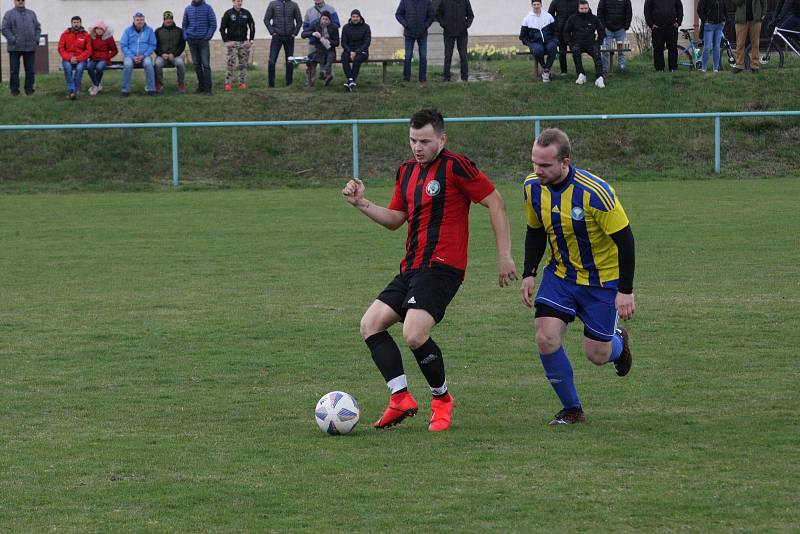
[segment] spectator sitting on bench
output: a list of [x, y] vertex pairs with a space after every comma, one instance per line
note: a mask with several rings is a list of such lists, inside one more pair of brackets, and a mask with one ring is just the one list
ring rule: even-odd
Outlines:
[[164, 11], [163, 16], [163, 25], [155, 31], [156, 41], [156, 55], [154, 66], [156, 92], [162, 92], [164, 84], [163, 75], [164, 66], [173, 66], [176, 70], [179, 93], [184, 94], [186, 90], [185, 81], [185, 64], [182, 55], [185, 49], [186, 45], [182, 29], [174, 23], [174, 14], [170, 11]]
[[605, 36], [605, 30], [599, 18], [591, 13], [588, 0], [579, 0], [578, 13], [570, 17], [565, 26], [564, 34], [572, 51], [573, 58], [578, 76], [576, 83], [581, 85], [585, 83], [586, 79], [581, 57], [583, 53], [590, 55], [594, 61], [596, 74], [595, 85], [599, 88], [605, 88], [601, 56], [600, 51], [600, 46]]
[[[309, 60], [313, 60], [319, 64], [320, 74], [319, 72], [320, 79], [324, 80], [326, 86], [330, 85], [333, 79], [332, 67], [336, 58], [335, 49], [340, 43], [338, 27], [332, 23], [332, 19], [331, 14], [327, 11], [323, 11], [321, 17], [308, 29], [302, 32], [302, 37], [307, 38], [315, 38], [317, 42], [315, 51], [312, 56], [309, 56]], [[308, 83], [310, 87], [314, 86], [315, 80], [309, 78]]]
[[92, 82], [92, 86], [88, 90], [89, 96], [94, 96], [102, 90], [101, 82], [103, 77], [105, 68], [110, 64], [113, 57], [117, 55], [118, 51], [113, 35], [113, 29], [108, 26], [104, 21], [98, 20], [89, 30], [89, 34], [92, 41], [92, 53], [88, 63], [87, 70]]
[[63, 61], [62, 63], [67, 89], [67, 99], [75, 100], [80, 89], [82, 76], [86, 66], [86, 62], [92, 53], [91, 42], [88, 32], [83, 28], [81, 18], [75, 15], [71, 20], [71, 26], [63, 32], [59, 39], [58, 50]]
[[543, 67], [542, 82], [550, 82], [550, 71], [556, 56], [557, 40], [555, 19], [550, 13], [542, 11], [542, 0], [532, 0], [532, 9], [522, 22], [519, 38], [530, 50], [533, 57]]
[[371, 30], [369, 25], [365, 21], [358, 9], [354, 9], [351, 13], [350, 19], [347, 24], [343, 27], [341, 34], [341, 45], [343, 49], [341, 60], [344, 73], [347, 79], [344, 84], [345, 88], [351, 92], [355, 91], [357, 86], [357, 80], [361, 64], [367, 60], [369, 56], [368, 50], [371, 43]]
[[133, 24], [125, 30], [120, 40], [120, 46], [124, 55], [122, 80], [121, 85], [121, 95], [126, 98], [130, 94], [133, 71], [134, 67], [138, 65], [144, 68], [146, 76], [146, 90], [148, 95], [156, 96], [154, 69], [152, 57], [156, 47], [156, 38], [152, 29], [146, 24], [144, 15], [140, 12], [136, 12], [133, 18]]

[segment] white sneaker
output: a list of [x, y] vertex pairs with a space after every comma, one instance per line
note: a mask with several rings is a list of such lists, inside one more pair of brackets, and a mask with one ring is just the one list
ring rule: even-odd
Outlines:
[[601, 88], [605, 88], [604, 79], [602, 76], [598, 78], [597, 79], [595, 82], [596, 87]]
[[586, 76], [583, 74], [579, 74], [579, 75], [575, 83], [579, 85], [583, 85], [586, 81]]
[[91, 96], [96, 96], [97, 92], [97, 86], [93, 85], [92, 84], [88, 90], [88, 94]]
[[544, 70], [542, 74], [542, 81], [545, 82], [549, 82], [550, 80], [550, 71], [548, 70]]
[[95, 94], [99, 93], [103, 88], [102, 84], [100, 84], [96, 86], [96, 90]]

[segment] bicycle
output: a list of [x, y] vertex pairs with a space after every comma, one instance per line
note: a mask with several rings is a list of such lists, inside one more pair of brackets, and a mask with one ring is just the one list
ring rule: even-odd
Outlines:
[[[702, 70], [702, 56], [704, 43], [700, 40], [695, 40], [693, 37], [694, 28], [684, 28], [679, 30], [688, 41], [688, 46], [678, 46], [678, 67], [686, 67], [690, 70]], [[736, 62], [734, 50], [730, 42], [723, 33], [720, 44], [721, 51], [725, 52], [728, 59], [728, 63], [731, 67], [735, 66]], [[719, 67], [722, 68], [722, 60]]]
[[[785, 63], [784, 47], [788, 47], [798, 57], [800, 57], [800, 43], [796, 42], [794, 43], [797, 47], [796, 49], [791, 40], [800, 39], [800, 31], [789, 30], [781, 28], [775, 25], [765, 53], [761, 53], [760, 60], [761, 68], [775, 65], [779, 68], [783, 68]], [[748, 44], [745, 50], [745, 58], [748, 63], [751, 50], [751, 44]], [[776, 40], [776, 35], [784, 44]]]

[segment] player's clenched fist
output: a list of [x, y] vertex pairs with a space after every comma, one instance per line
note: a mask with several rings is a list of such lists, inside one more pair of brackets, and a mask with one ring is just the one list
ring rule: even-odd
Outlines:
[[356, 205], [359, 200], [363, 198], [365, 187], [362, 181], [358, 179], [352, 179], [346, 184], [342, 191], [345, 200], [351, 204]]

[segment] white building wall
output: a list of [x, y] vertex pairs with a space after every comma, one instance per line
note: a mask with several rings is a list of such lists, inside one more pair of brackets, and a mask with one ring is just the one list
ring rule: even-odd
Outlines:
[[[26, 0], [27, 7], [35, 11], [42, 23], [43, 33], [49, 34], [51, 41], [57, 41], [59, 36], [69, 25], [69, 19], [75, 15], [81, 16], [86, 27], [101, 17], [114, 28], [118, 38], [123, 28], [131, 23], [133, 13], [140, 11], [144, 13], [150, 26], [160, 27], [162, 13], [166, 10], [173, 11], [179, 25], [185, 7], [190, 1], [181, 0]], [[469, 34], [476, 36], [505, 35], [517, 35], [521, 21], [530, 9], [528, 0], [472, 0], [472, 6], [477, 18]], [[374, 37], [397, 37], [402, 35], [402, 29], [393, 16], [400, 0], [331, 0], [343, 20], [353, 8], [358, 8], [370, 25]], [[243, 6], [252, 12], [258, 21], [256, 31], [257, 38], [265, 38], [266, 31], [262, 21], [268, 0], [244, 0]], [[206, 0], [214, 9], [219, 19], [231, 5], [230, 0]], [[693, 0], [684, 0], [684, 25], [692, 25], [694, 18], [693, 14], [694, 4]], [[634, 16], [643, 14], [644, 0], [633, 0]], [[313, 4], [313, 0], [299, 0], [301, 14]], [[0, 0], [3, 12], [13, 7], [12, 0]], [[596, 10], [598, 0], [590, 0], [591, 9]], [[549, 1], [545, 0], [545, 8], [549, 7]]]

